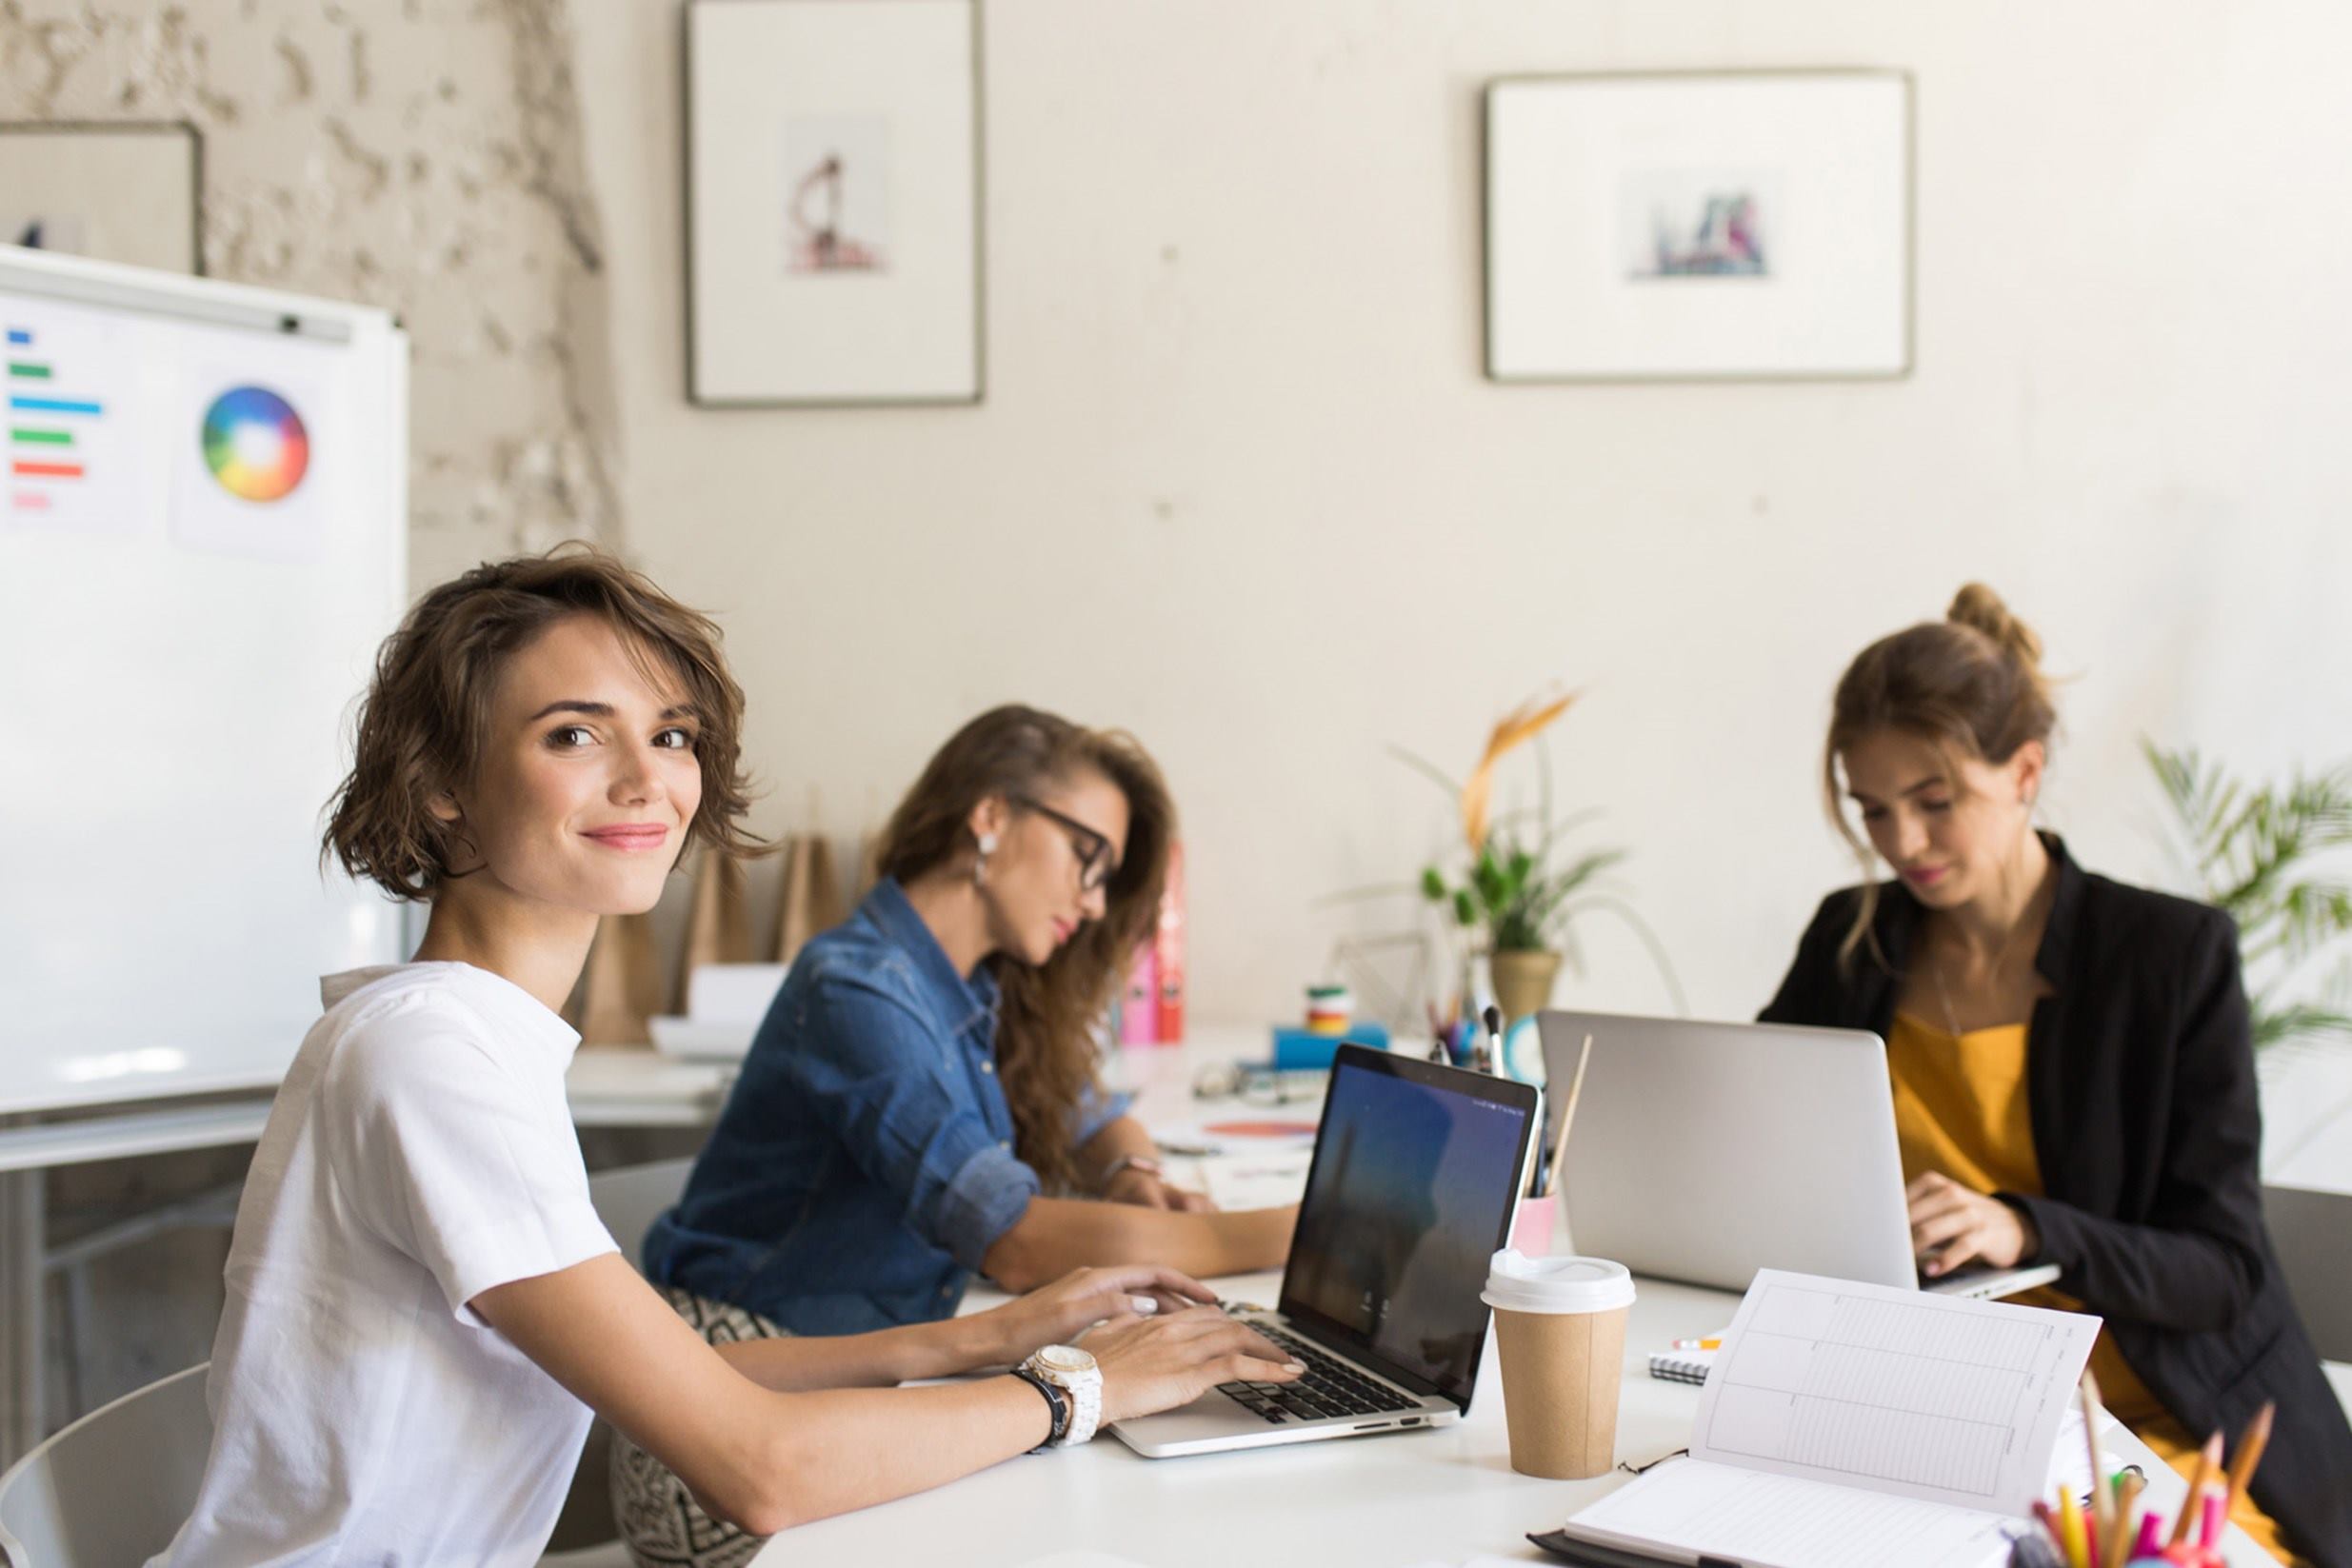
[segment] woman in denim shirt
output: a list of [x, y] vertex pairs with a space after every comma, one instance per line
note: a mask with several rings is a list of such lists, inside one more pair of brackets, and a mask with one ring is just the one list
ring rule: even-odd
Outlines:
[[[851, 1333], [951, 1317], [975, 1272], [1017, 1292], [1090, 1263], [1158, 1262], [1202, 1277], [1278, 1266], [1287, 1249], [1295, 1208], [1227, 1214], [1163, 1181], [1147, 1133], [1095, 1080], [1093, 1028], [1158, 913], [1174, 813], [1157, 767], [1133, 740], [1010, 705], [976, 717], [941, 748], [892, 817], [878, 852], [882, 878], [849, 921], [807, 944], [767, 1014], [680, 1202], [655, 1221], [645, 1246], [647, 1273], [708, 1339]], [[624, 1532], [642, 1561], [728, 1563], [747, 1559], [752, 1542], [704, 1516], [681, 1485], [626, 1440], [616, 1445], [615, 1499]]]
[[1143, 1260], [1209, 1275], [1278, 1266], [1287, 1247], [1291, 1209], [1227, 1215], [1162, 1181], [1147, 1133], [1095, 1080], [1093, 1028], [1157, 914], [1174, 816], [1157, 767], [1132, 740], [1011, 705], [974, 718], [935, 755], [888, 824], [877, 858], [884, 876], [849, 921], [807, 944], [768, 1013], [680, 1203], [656, 1221], [646, 1245], [648, 1273], [658, 1281], [749, 1309], [797, 1333], [846, 1333], [951, 1316], [974, 1272], [1016, 1292], [1086, 1263]]

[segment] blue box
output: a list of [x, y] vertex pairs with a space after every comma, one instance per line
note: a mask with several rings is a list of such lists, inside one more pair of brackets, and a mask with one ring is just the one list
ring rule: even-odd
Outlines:
[[1385, 1025], [1371, 1022], [1359, 1022], [1340, 1036], [1314, 1033], [1301, 1026], [1275, 1026], [1272, 1031], [1274, 1070], [1281, 1071], [1327, 1070], [1331, 1067], [1339, 1044], [1351, 1042], [1385, 1051], [1389, 1047], [1389, 1036]]

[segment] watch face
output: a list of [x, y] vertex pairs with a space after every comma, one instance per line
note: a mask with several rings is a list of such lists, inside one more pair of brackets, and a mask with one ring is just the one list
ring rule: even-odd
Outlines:
[[1081, 1374], [1095, 1370], [1097, 1360], [1089, 1352], [1077, 1347], [1063, 1345], [1046, 1346], [1036, 1354], [1041, 1368], [1063, 1374]]

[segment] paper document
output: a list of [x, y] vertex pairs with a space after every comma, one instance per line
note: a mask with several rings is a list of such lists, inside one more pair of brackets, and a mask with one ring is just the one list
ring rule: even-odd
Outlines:
[[1912, 1568], [2001, 1568], [2010, 1535], [2056, 1473], [2066, 1473], [2053, 1449], [2101, 1320], [2091, 1317], [1764, 1270], [1759, 1273], [1724, 1341], [1701, 1401], [1689, 1458], [1662, 1465], [1574, 1517], [1562, 1534], [1695, 1561], [1699, 1554], [1758, 1568], [1873, 1568], [1897, 1560]]
[[1702, 1400], [1691, 1451], [1694, 1458], [2012, 1516], [2024, 1516], [2046, 1484], [2054, 1442], [2101, 1325], [2099, 1318], [1766, 1270], [1758, 1273], [1726, 1337]]

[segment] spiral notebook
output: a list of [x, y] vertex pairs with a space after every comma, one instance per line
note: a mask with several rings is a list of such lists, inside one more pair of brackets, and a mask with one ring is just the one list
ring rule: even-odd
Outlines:
[[1672, 1350], [1652, 1354], [1648, 1360], [1648, 1372], [1652, 1379], [1704, 1385], [1716, 1359], [1717, 1351], [1695, 1349], [1691, 1350]]

